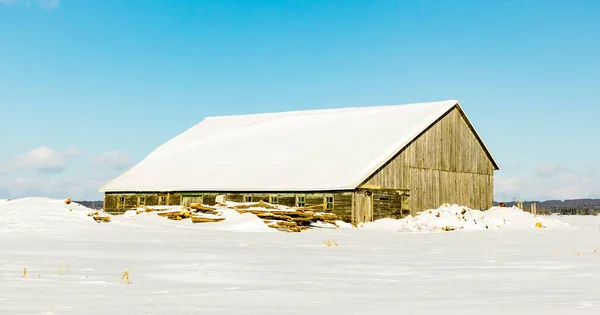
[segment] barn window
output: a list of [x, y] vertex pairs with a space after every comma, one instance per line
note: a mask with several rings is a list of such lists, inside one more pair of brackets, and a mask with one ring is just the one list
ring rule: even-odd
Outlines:
[[119, 209], [124, 208], [125, 202], [125, 196], [118, 196], [117, 199], [117, 208]]
[[278, 204], [278, 196], [270, 196], [269, 198], [269, 202], [272, 204]]
[[301, 195], [297, 196], [296, 197], [296, 206], [299, 207], [305, 207], [305, 196]]
[[248, 203], [252, 202], [252, 196], [250, 195], [245, 195], [244, 198], [244, 202]]
[[324, 198], [325, 210], [333, 210], [334, 208], [334, 199], [333, 195], [326, 195]]
[[138, 207], [144, 207], [146, 204], [146, 197], [144, 196], [139, 196], [138, 199]]
[[163, 196], [159, 196], [158, 199], [158, 203], [159, 207], [161, 205], [165, 205], [165, 197]]

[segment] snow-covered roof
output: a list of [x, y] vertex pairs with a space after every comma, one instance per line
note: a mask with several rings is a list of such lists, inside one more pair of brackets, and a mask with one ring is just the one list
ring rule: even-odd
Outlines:
[[446, 101], [403, 105], [316, 110], [218, 117], [209, 117], [156, 149], [147, 157], [129, 170], [103, 187], [101, 191], [109, 192], [160, 191], [317, 191], [354, 189], [437, 120], [459, 103], [454, 100]]

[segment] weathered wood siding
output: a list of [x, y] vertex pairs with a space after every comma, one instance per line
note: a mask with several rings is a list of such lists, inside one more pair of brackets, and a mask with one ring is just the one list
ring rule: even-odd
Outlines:
[[[331, 212], [336, 214], [339, 219], [350, 222], [352, 217], [352, 205], [353, 191], [339, 191], [335, 192], [305, 192], [297, 193], [281, 192], [265, 193], [261, 192], [257, 193], [250, 192], [236, 193], [196, 192], [184, 192], [156, 193], [152, 192], [128, 193], [106, 193], [104, 200], [104, 210], [109, 213], [114, 214], [119, 214], [138, 207], [138, 198], [141, 196], [146, 196], [146, 206], [154, 206], [158, 205], [159, 196], [163, 196], [169, 205], [182, 205], [182, 196], [189, 195], [202, 196], [203, 204], [210, 205], [214, 205], [217, 194], [225, 194], [227, 201], [244, 202], [244, 196], [251, 196], [253, 202], [257, 202], [261, 201], [269, 202], [271, 196], [278, 196], [278, 204], [292, 207], [296, 205], [296, 196], [305, 196], [305, 206], [323, 205], [325, 196], [334, 196], [334, 209], [330, 210], [326, 209], [315, 209], [318, 211]], [[125, 203], [121, 208], [117, 207], [119, 197], [125, 197]]]
[[459, 109], [454, 108], [373, 175], [365, 184], [370, 185], [375, 185], [390, 189], [410, 189], [410, 206], [412, 214], [424, 210], [438, 207], [444, 203], [454, 203], [478, 209], [487, 209], [491, 207], [493, 202], [493, 172], [495, 168], [491, 160]]
[[400, 219], [410, 214], [409, 205], [405, 205], [405, 200], [410, 200], [408, 196], [402, 191], [382, 189], [383, 190], [376, 190], [372, 191], [372, 199], [374, 212], [373, 215], [373, 220], [376, 220], [384, 218], [391, 218]]
[[374, 217], [373, 210], [373, 197], [372, 192], [365, 190], [359, 190], [355, 192], [354, 201], [354, 208], [353, 215], [351, 219], [352, 224], [353, 223], [368, 222], [373, 221]]
[[[180, 201], [180, 195], [171, 193], [146, 193], [142, 194], [128, 193], [122, 193], [118, 194], [114, 193], [109, 193], [104, 195], [104, 208], [107, 212], [114, 213], [122, 213], [128, 210], [134, 209], [139, 206], [139, 197], [143, 196], [146, 198], [145, 205], [159, 205], [159, 198], [163, 198], [161, 205], [179, 205]], [[124, 197], [124, 203], [119, 206], [118, 197]], [[172, 200], [176, 200], [176, 202], [169, 202], [169, 197]]]

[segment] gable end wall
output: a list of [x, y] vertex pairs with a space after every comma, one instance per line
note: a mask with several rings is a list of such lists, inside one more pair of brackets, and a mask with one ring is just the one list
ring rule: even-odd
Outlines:
[[486, 210], [493, 205], [493, 174], [495, 167], [488, 154], [475, 134], [474, 134], [461, 111], [456, 106], [368, 179], [364, 184], [380, 186], [387, 189], [410, 189], [410, 205], [412, 214], [421, 211], [438, 207], [444, 203], [457, 204], [467, 206], [471, 208]]

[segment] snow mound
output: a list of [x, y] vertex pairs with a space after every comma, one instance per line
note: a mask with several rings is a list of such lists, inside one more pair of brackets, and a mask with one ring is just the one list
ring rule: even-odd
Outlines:
[[250, 213], [243, 213], [241, 214], [234, 210], [228, 209], [224, 209], [222, 216], [227, 219], [214, 225], [214, 229], [223, 230], [242, 232], [275, 232], [277, 231], [267, 226], [263, 221], [255, 215]]
[[86, 214], [96, 211], [76, 203], [65, 204], [63, 200], [58, 200], [47, 198], [23, 198], [8, 201], [4, 200], [0, 205], [0, 233], [8, 233], [31, 232], [47, 233], [48, 232], [61, 233], [64, 226], [68, 226], [72, 229], [82, 228], [88, 226], [99, 225], [91, 218]]
[[[255, 215], [250, 213], [245, 213], [241, 214], [234, 210], [226, 207], [218, 207], [217, 209], [220, 215], [198, 213], [192, 214], [195, 216], [209, 218], [223, 218], [224, 220], [220, 222], [202, 223], [193, 223], [189, 220], [172, 221], [158, 215], [171, 212], [181, 212], [182, 206], [164, 206], [161, 211], [147, 212], [136, 213], [136, 210], [127, 211], [122, 215], [111, 216], [112, 221], [111, 225], [115, 226], [140, 229], [150, 228], [171, 229], [171, 228], [178, 229], [184, 228], [189, 229], [195, 229], [225, 231], [246, 232], [277, 232], [268, 227], [263, 221]], [[145, 210], [141, 208], [139, 210]]]
[[536, 228], [536, 225], [546, 228], [560, 228], [569, 227], [568, 223], [562, 222], [554, 217], [548, 216], [534, 216], [515, 207], [510, 208], [496, 207], [486, 211], [474, 210], [464, 206], [444, 204], [439, 208], [424, 211], [415, 217], [409, 216], [400, 220], [390, 219], [381, 219], [374, 222], [370, 222], [359, 225], [360, 228], [368, 230], [384, 230], [413, 232], [420, 231], [450, 231], [462, 229], [467, 230], [484, 230]]

